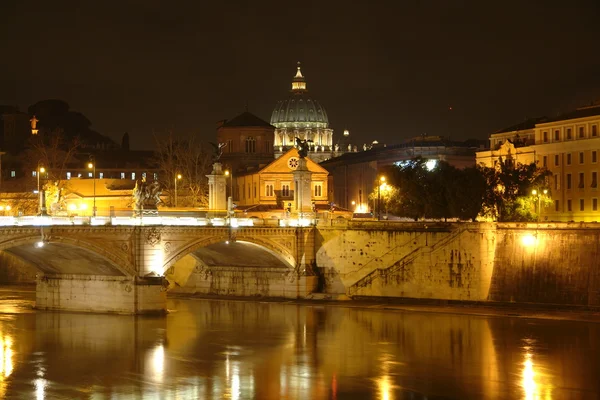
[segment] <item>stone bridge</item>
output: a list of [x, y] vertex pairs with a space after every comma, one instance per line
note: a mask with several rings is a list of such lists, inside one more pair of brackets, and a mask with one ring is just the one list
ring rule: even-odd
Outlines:
[[571, 304], [585, 306], [600, 306], [600, 229], [594, 224], [549, 223], [535, 224], [369, 222], [339, 220], [330, 220], [308, 227], [249, 226], [234, 228], [223, 226], [33, 226], [0, 228], [0, 254], [24, 260], [38, 269], [36, 301], [38, 308], [45, 309], [131, 313], [166, 311], [166, 291], [214, 295], [296, 298], [386, 297], [455, 300]]
[[169, 270], [173, 271], [177, 263], [186, 264], [186, 259], [199, 260], [209, 258], [216, 253], [220, 262], [226, 265], [241, 257], [248, 265], [269, 266], [278, 269], [284, 283], [281, 294], [285, 297], [298, 297], [313, 289], [314, 278], [311, 273], [314, 263], [313, 230], [309, 228], [283, 227], [254, 227], [232, 228], [225, 226], [192, 227], [188, 226], [27, 226], [0, 228], [0, 250], [17, 257], [35, 266], [41, 272], [37, 275], [36, 307], [42, 309], [128, 313], [166, 311], [166, 291], [168, 284], [162, 276]]

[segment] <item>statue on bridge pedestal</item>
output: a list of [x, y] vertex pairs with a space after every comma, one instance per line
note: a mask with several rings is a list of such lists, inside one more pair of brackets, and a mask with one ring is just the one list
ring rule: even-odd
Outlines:
[[141, 180], [137, 180], [133, 192], [133, 200], [134, 216], [151, 215], [158, 215], [157, 207], [161, 200], [160, 196], [162, 192], [160, 188], [160, 184], [156, 181], [149, 183], [143, 179]]

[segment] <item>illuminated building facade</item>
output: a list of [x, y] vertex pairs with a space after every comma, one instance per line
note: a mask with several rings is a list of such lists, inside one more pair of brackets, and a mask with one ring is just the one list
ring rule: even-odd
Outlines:
[[524, 125], [506, 129], [490, 136], [490, 151], [477, 152], [477, 162], [492, 168], [500, 158], [517, 163], [527, 164], [534, 162], [552, 172], [548, 182], [549, 195], [552, 204], [544, 206], [544, 202], [540, 202], [541, 206], [541, 221], [600, 221], [598, 182], [600, 145], [600, 105], [592, 105], [552, 118], [540, 118], [529, 121]]
[[344, 150], [333, 144], [333, 131], [329, 126], [329, 120], [326, 112], [319, 102], [309, 96], [305, 78], [301, 72], [300, 63], [298, 63], [297, 71], [292, 81], [292, 88], [288, 98], [278, 102], [272, 113], [270, 124], [275, 126], [274, 139], [274, 152], [276, 158], [281, 156], [291, 148], [295, 146], [295, 138], [311, 141], [309, 156], [314, 162], [320, 162], [340, 154]]

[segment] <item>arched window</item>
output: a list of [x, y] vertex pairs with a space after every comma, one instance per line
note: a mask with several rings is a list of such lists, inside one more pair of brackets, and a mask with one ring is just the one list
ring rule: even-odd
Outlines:
[[314, 189], [314, 196], [317, 197], [321, 197], [322, 195], [322, 188], [321, 184], [315, 184]]
[[281, 192], [282, 197], [289, 197], [290, 195], [290, 185], [288, 184], [283, 184], [282, 187], [282, 194]]
[[246, 140], [246, 153], [255, 153], [256, 151], [256, 142], [254, 138], [252, 137], [248, 137]]
[[274, 195], [274, 185], [272, 184], [268, 184], [264, 187], [266, 188], [265, 195], [268, 197], [273, 197]]

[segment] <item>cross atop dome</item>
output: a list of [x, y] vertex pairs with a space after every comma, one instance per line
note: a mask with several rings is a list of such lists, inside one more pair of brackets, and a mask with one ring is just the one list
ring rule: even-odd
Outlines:
[[300, 63], [299, 61], [297, 64], [297, 70], [296, 74], [293, 79], [292, 86], [292, 91], [305, 91], [306, 89], [306, 84], [304, 76], [302, 75]]

